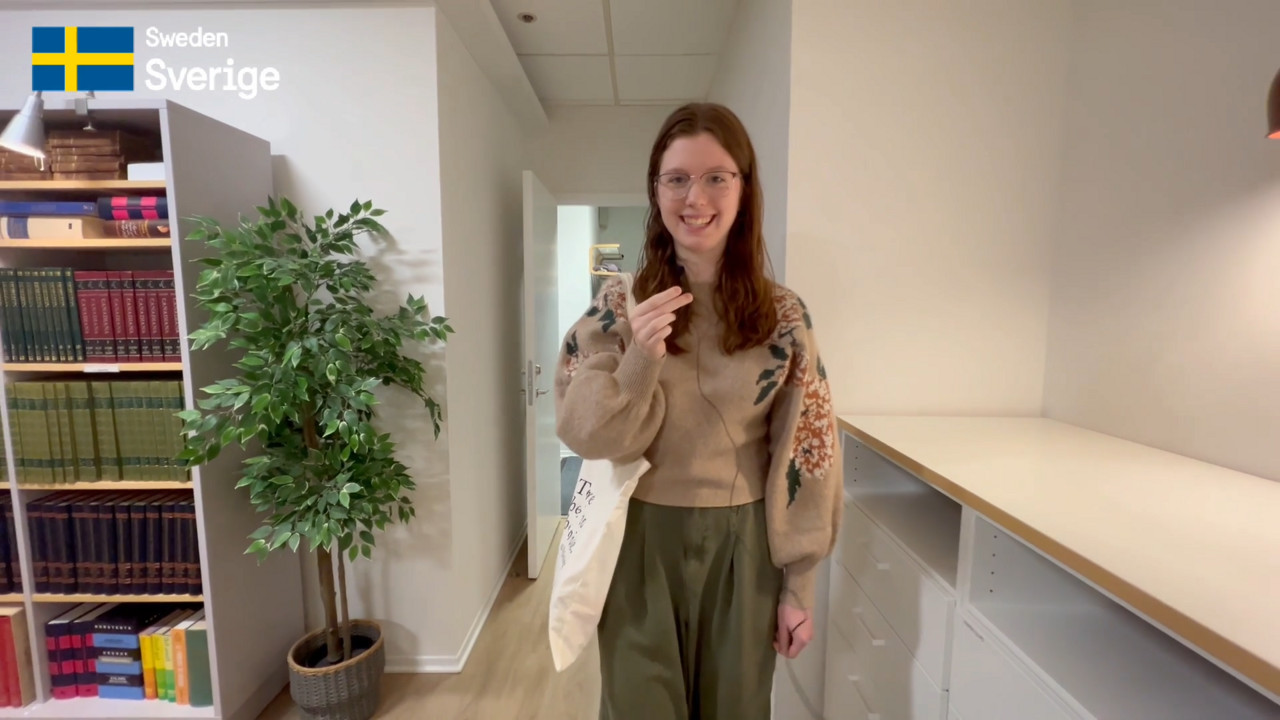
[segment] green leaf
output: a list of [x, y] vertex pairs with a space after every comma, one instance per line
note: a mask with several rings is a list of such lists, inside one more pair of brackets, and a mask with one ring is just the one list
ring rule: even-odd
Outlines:
[[261, 539], [256, 539], [243, 554], [260, 553], [266, 551], [267, 547], [265, 541]]
[[296, 552], [301, 540], [301, 536], [297, 533], [293, 533], [289, 538], [288, 543], [290, 550]]
[[355, 483], [348, 483], [344, 486], [343, 491], [349, 494], [356, 494], [361, 490], [361, 486]]
[[349, 508], [350, 504], [350, 494], [344, 490], [339, 493], [339, 499], [341, 506]]

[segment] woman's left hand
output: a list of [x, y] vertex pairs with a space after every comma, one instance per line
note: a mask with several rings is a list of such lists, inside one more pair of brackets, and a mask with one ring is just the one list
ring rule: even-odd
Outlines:
[[813, 631], [812, 613], [780, 602], [778, 609], [778, 627], [774, 645], [774, 649], [781, 655], [790, 659], [795, 659], [813, 639]]

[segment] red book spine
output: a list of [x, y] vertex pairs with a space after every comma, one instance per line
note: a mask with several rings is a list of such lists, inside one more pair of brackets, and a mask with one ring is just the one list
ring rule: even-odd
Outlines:
[[173, 270], [164, 271], [164, 276], [161, 282], [160, 296], [161, 304], [161, 330], [164, 358], [165, 362], [181, 362], [181, 340], [179, 330], [175, 283]]
[[116, 363], [115, 335], [113, 331], [111, 298], [107, 271], [74, 271], [74, 277], [81, 328], [85, 346], [85, 358], [87, 363]]
[[162, 288], [164, 271], [152, 271], [147, 273], [146, 305], [147, 309], [150, 347], [153, 360], [157, 362], [162, 362], [165, 358], [163, 343], [164, 335], [162, 321]]
[[131, 271], [110, 271], [109, 275], [111, 280], [113, 317], [119, 318], [119, 323], [115, 325], [117, 342], [117, 362], [141, 362], [141, 337], [139, 333], [139, 320], [135, 295], [135, 282]]
[[135, 304], [138, 322], [138, 331], [141, 360], [145, 362], [154, 362], [160, 359], [155, 356], [153, 341], [156, 334], [151, 324], [151, 315], [149, 311], [149, 300], [151, 293], [151, 284], [150, 273], [143, 271], [133, 271], [133, 276]]
[[21, 707], [21, 691], [16, 664], [17, 660], [11, 623], [11, 617], [0, 617], [0, 666], [3, 670], [3, 683], [0, 683], [0, 698], [3, 702], [5, 707]]

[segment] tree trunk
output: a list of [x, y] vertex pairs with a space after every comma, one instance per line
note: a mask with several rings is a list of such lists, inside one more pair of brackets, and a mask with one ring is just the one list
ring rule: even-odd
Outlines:
[[337, 662], [341, 655], [338, 640], [338, 627], [332, 556], [330, 551], [320, 547], [316, 549], [322, 598], [325, 613], [327, 656], [328, 662]]
[[338, 585], [341, 598], [342, 628], [342, 639], [343, 661], [350, 660], [353, 652], [351, 634], [351, 625], [349, 612], [344, 553], [340, 551], [337, 553], [338, 567]]
[[[327, 658], [330, 663], [337, 662], [342, 652], [339, 647], [337, 614], [332, 553], [322, 546], [316, 549], [322, 600], [325, 611]], [[309, 449], [319, 450], [319, 437], [315, 426], [314, 409], [308, 405], [304, 410], [303, 417], [307, 419], [303, 426], [304, 441]], [[345, 581], [343, 585], [344, 607], [345, 605]]]

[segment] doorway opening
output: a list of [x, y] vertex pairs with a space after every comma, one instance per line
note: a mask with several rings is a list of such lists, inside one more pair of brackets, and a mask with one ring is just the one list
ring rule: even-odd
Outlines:
[[[642, 195], [638, 204], [562, 204], [557, 207], [557, 274], [559, 309], [559, 337], [566, 337], [572, 325], [580, 319], [609, 275], [618, 272], [635, 272], [644, 241], [644, 231], [648, 208]], [[561, 442], [561, 514], [567, 513], [582, 461]]]

